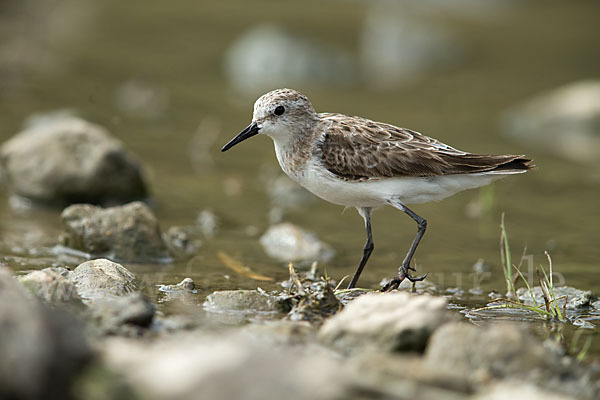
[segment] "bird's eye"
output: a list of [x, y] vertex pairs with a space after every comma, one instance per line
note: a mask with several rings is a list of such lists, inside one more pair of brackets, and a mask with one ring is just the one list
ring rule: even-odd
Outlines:
[[279, 116], [283, 114], [284, 114], [285, 110], [284, 106], [280, 106], [282, 105], [278, 106], [277, 106], [274, 111], [274, 114]]

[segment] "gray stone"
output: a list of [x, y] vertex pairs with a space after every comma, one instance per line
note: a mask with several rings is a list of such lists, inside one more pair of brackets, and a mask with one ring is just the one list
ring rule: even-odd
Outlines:
[[257, 290], [227, 290], [223, 291], [217, 291], [207, 296], [203, 306], [206, 311], [220, 313], [236, 313], [251, 314], [266, 313], [270, 314], [275, 313], [279, 313], [285, 311], [278, 298]]
[[350, 83], [354, 75], [354, 66], [350, 57], [339, 49], [327, 47], [290, 33], [278, 26], [269, 24], [262, 24], [252, 28], [235, 41], [227, 51], [225, 59], [225, 72], [229, 82], [233, 87], [242, 92], [254, 96], [277, 87], [291, 87], [312, 84], [342, 85]]
[[444, 298], [425, 295], [414, 295], [403, 292], [381, 294], [369, 294], [359, 297], [344, 308], [341, 312], [326, 320], [319, 332], [319, 337], [323, 342], [333, 346], [341, 351], [350, 353], [370, 349], [385, 351], [412, 351], [419, 352], [423, 351], [432, 332], [445, 322], [450, 320], [451, 316], [446, 309], [447, 303]]
[[160, 285], [158, 288], [162, 295], [160, 301], [163, 302], [176, 300], [180, 300], [185, 304], [197, 304], [199, 300], [198, 296], [194, 296], [198, 293], [194, 281], [190, 278], [184, 278], [180, 283], [173, 285]]
[[77, 320], [63, 312], [45, 307], [35, 298], [27, 295], [6, 268], [0, 267], [0, 362], [0, 398], [9, 399], [71, 398], [71, 385], [91, 357], [91, 353], [84, 339], [82, 327]]
[[95, 255], [126, 262], [163, 262], [169, 259], [169, 255], [166, 244], [163, 240], [158, 222], [151, 210], [143, 202], [134, 202], [125, 205], [107, 208], [102, 208], [86, 204], [69, 206], [62, 213], [61, 217], [64, 231], [60, 238], [62, 244], [71, 248]]
[[42, 125], [38, 124], [19, 133], [3, 144], [0, 150], [0, 166], [4, 169], [5, 179], [10, 190], [14, 193], [41, 203], [61, 205], [79, 202], [102, 203], [118, 203], [146, 197], [147, 191], [138, 159], [126, 149], [120, 141], [110, 136], [108, 132], [101, 127], [75, 117], [65, 117]]
[[181, 288], [189, 291], [193, 291], [196, 289], [194, 281], [190, 278], [184, 278], [181, 282], [176, 285]]
[[[578, 310], [589, 307], [596, 298], [593, 295], [591, 291], [585, 291], [566, 286], [559, 286], [552, 289], [557, 300], [557, 304], [562, 312], [564, 306], [566, 305], [566, 310]], [[526, 288], [519, 288], [517, 291], [517, 295], [519, 299], [530, 305], [534, 305], [534, 299], [538, 306], [543, 306], [545, 304], [541, 287], [537, 286], [532, 288], [533, 300], [530, 291]], [[566, 298], [560, 299], [562, 296], [566, 296]]]
[[18, 278], [19, 282], [44, 302], [59, 305], [71, 305], [77, 307], [83, 305], [74, 285], [69, 279], [70, 273], [66, 268], [60, 267], [46, 268], [41, 270], [33, 271], [25, 275]]
[[123, 296], [139, 290], [136, 276], [121, 265], [106, 259], [98, 259], [85, 262], [76, 267], [70, 276], [71, 281], [74, 283], [78, 294], [84, 299], [89, 302], [104, 299], [108, 297]]
[[527, 142], [538, 148], [543, 148], [560, 155], [578, 162], [596, 162], [600, 154], [600, 80], [594, 80], [590, 79], [576, 82], [541, 93], [528, 100], [516, 105], [504, 113], [501, 121], [505, 134], [517, 140]]
[[333, 249], [328, 245], [319, 240], [315, 234], [304, 230], [290, 223], [281, 223], [272, 226], [261, 236], [260, 242], [268, 256], [284, 262], [295, 261], [327, 261], [331, 259], [335, 253]]
[[149, 299], [139, 293], [135, 293], [114, 298], [105, 298], [97, 301], [92, 304], [90, 311], [92, 321], [97, 333], [102, 335], [107, 334], [117, 334], [129, 336], [137, 336], [141, 334], [145, 328], [149, 328], [153, 320], [156, 308]]

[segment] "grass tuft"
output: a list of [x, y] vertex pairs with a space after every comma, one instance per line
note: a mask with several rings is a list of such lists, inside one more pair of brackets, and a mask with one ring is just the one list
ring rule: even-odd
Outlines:
[[[504, 221], [504, 214], [502, 214], [501, 223], [500, 253], [501, 253], [502, 266], [505, 278], [507, 290], [506, 297], [497, 299], [491, 302], [487, 306], [473, 310], [473, 312], [507, 308], [532, 312], [545, 319], [562, 322], [567, 322], [566, 313], [566, 304], [568, 299], [564, 296], [556, 297], [554, 290], [553, 277], [553, 267], [552, 260], [548, 252], [545, 252], [548, 262], [548, 274], [542, 264], [536, 270], [539, 285], [542, 291], [542, 295], [544, 300], [544, 304], [538, 304], [535, 298], [533, 290], [520, 268], [523, 262], [525, 255], [525, 250], [518, 267], [512, 263], [512, 257], [506, 227]], [[534, 305], [526, 304], [519, 299], [516, 292], [516, 283], [519, 278], [523, 281], [529, 292]], [[565, 300], [562, 310], [559, 304], [560, 300]]]

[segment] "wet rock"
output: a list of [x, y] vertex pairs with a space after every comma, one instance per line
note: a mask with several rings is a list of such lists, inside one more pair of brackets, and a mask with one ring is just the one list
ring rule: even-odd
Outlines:
[[371, 7], [367, 15], [360, 38], [360, 55], [363, 74], [369, 83], [378, 88], [384, 89], [408, 83], [422, 76], [424, 72], [438, 69], [442, 66], [456, 63], [462, 52], [456, 40], [453, 41], [451, 32], [433, 21], [428, 21], [415, 14], [407, 14], [405, 4], [393, 3], [380, 3]]
[[84, 299], [90, 302], [104, 299], [108, 297], [123, 296], [139, 290], [136, 276], [121, 265], [106, 259], [97, 259], [82, 263], [73, 270], [70, 276], [71, 281], [74, 283], [78, 294]]
[[298, 261], [302, 260], [309, 261], [328, 261], [333, 257], [334, 251], [330, 246], [320, 241], [316, 235], [310, 232], [304, 230], [290, 223], [281, 223], [272, 226], [261, 236], [260, 242], [268, 256], [281, 261]]
[[517, 140], [527, 142], [578, 162], [596, 162], [600, 153], [600, 80], [585, 80], [579, 81], [544, 92], [520, 104], [516, 105], [504, 113], [501, 121], [505, 134]]
[[122, 375], [132, 386], [140, 398], [167, 399], [175, 400], [197, 398], [200, 393], [202, 398], [230, 400], [236, 399], [255, 400], [284, 398], [289, 400], [312, 399], [318, 400], [351, 398], [352, 388], [348, 381], [342, 362], [321, 350], [313, 349], [309, 352], [287, 346], [281, 346], [267, 340], [227, 332], [211, 336], [196, 333], [173, 335], [149, 344], [118, 338], [105, 340], [100, 349], [106, 364], [111, 369]]
[[139, 336], [145, 328], [149, 328], [153, 320], [156, 308], [152, 302], [140, 293], [134, 293], [125, 296], [113, 298], [104, 298], [93, 303], [90, 310], [90, 314], [96, 333], [101, 335], [114, 334], [129, 336]]
[[175, 290], [177, 289], [182, 290], [186, 290], [192, 292], [196, 292], [196, 285], [192, 279], [193, 278], [184, 278], [183, 280], [176, 285], [175, 286], [171, 285], [164, 286], [162, 287], [167, 288]]
[[138, 159], [126, 149], [120, 141], [110, 136], [108, 132], [101, 127], [75, 117], [65, 117], [43, 125], [37, 124], [19, 133], [3, 144], [0, 150], [0, 166], [4, 169], [5, 179], [9, 188], [14, 194], [25, 197], [40, 203], [62, 205], [79, 202], [102, 203], [119, 203], [146, 197], [147, 191]]
[[[566, 286], [560, 286], [553, 289], [554, 294], [557, 299], [557, 304], [561, 310], [562, 310], [566, 303], [567, 310], [579, 310], [583, 308], [589, 307], [596, 298], [593, 296], [591, 291], [585, 291]], [[519, 288], [517, 291], [517, 295], [519, 299], [530, 305], [534, 305], [534, 298], [539, 307], [545, 304], [541, 287], [537, 286], [532, 288], [533, 294], [533, 300], [531, 294], [527, 288]], [[566, 298], [560, 299], [562, 296], [566, 296]]]
[[184, 278], [181, 282], [176, 285], [176, 286], [185, 290], [191, 291], [195, 291], [196, 288], [195, 285], [194, 281], [190, 278]]
[[332, 317], [324, 323], [319, 332], [319, 336], [322, 341], [344, 352], [355, 352], [367, 349], [404, 352], [411, 351], [419, 352], [423, 351], [432, 332], [445, 322], [452, 318], [446, 309], [447, 302], [444, 298], [425, 295], [413, 295], [403, 292], [383, 294], [370, 294], [361, 296], [349, 304], [339, 313]]
[[78, 321], [63, 312], [45, 307], [34, 298], [29, 298], [6, 268], [0, 267], [0, 359], [0, 399], [14, 399], [71, 398], [71, 385], [91, 357], [91, 353], [84, 339], [82, 328]]
[[224, 291], [217, 291], [207, 296], [205, 303], [203, 305], [206, 311], [218, 313], [232, 313], [255, 314], [262, 313], [271, 314], [280, 313], [286, 311], [278, 298], [270, 295], [262, 291], [254, 290], [226, 290]]
[[255, 95], [276, 87], [291, 87], [311, 84], [342, 85], [351, 83], [354, 72], [354, 67], [350, 57], [339, 49], [326, 47], [289, 33], [280, 27], [275, 25], [266, 24], [253, 27], [234, 42], [228, 50], [225, 59], [225, 71], [230, 84], [238, 90], [251, 95]]
[[178, 258], [184, 258], [192, 256], [197, 253], [203, 242], [199, 238], [199, 231], [196, 227], [188, 226], [187, 227], [181, 226], [172, 226], [164, 233], [163, 238], [171, 254]]
[[158, 221], [149, 208], [143, 202], [134, 202], [125, 205], [107, 208], [102, 208], [86, 204], [73, 205], [66, 208], [62, 213], [61, 217], [64, 231], [60, 238], [62, 244], [71, 248], [83, 251], [90, 254], [127, 262], [163, 262], [169, 259], [169, 254], [161, 233]]
[[46, 303], [61, 305], [70, 305], [78, 307], [83, 305], [74, 285], [69, 278], [70, 271], [62, 267], [53, 267], [31, 272], [18, 278], [20, 283], [36, 296]]
[[194, 281], [190, 278], [185, 278], [179, 283], [175, 285], [161, 285], [157, 288], [163, 295], [162, 301], [182, 300], [185, 303], [193, 303], [196, 298], [194, 295], [198, 293]]

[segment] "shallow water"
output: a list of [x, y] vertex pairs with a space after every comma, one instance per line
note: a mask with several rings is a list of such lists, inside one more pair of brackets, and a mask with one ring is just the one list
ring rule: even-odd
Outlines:
[[[267, 258], [257, 239], [269, 225], [270, 202], [264, 178], [278, 172], [272, 145], [268, 138], [258, 137], [222, 155], [219, 147], [249, 123], [254, 96], [239, 95], [229, 87], [222, 70], [224, 49], [245, 30], [260, 22], [277, 22], [296, 33], [354, 53], [366, 5], [358, 2], [305, 2], [301, 3], [241, 2], [146, 1], [143, 6], [109, 0], [95, 5], [71, 1], [55, 2], [51, 10], [26, 9], [0, 32], [10, 38], [21, 37], [25, 44], [3, 62], [0, 96], [0, 140], [4, 141], [20, 129], [25, 118], [34, 113], [66, 108], [109, 129], [145, 161], [153, 195], [151, 202], [163, 227], [194, 224], [200, 211], [211, 210], [220, 220], [214, 237], [206, 237], [196, 258], [164, 265], [127, 265], [153, 289], [155, 285], [177, 283], [186, 276], [194, 279], [202, 295], [220, 289], [264, 287], [271, 290], [275, 285], [251, 280], [225, 268], [216, 255], [220, 250], [276, 281], [288, 278], [286, 264]], [[428, 231], [415, 257], [419, 270], [441, 289], [460, 287], [466, 294], [453, 297], [458, 308], [485, 305], [487, 291], [505, 291], [498, 246], [500, 214], [504, 213], [513, 252], [519, 256], [525, 246], [534, 266], [545, 262], [544, 249], [551, 253], [555, 269], [568, 285], [599, 293], [600, 278], [596, 271], [600, 257], [600, 241], [598, 203], [599, 165], [577, 164], [528, 145], [507, 140], [500, 134], [499, 115], [504, 109], [529, 96], [571, 81], [598, 76], [600, 38], [596, 21], [600, 3], [575, 1], [566, 2], [526, 2], [470, 18], [440, 12], [434, 17], [453, 29], [467, 51], [461, 64], [439, 68], [407, 86], [379, 92], [360, 82], [342, 88], [319, 85], [296, 87], [308, 95], [317, 110], [359, 115], [417, 130], [463, 149], [475, 152], [522, 153], [534, 158], [538, 170], [496, 183], [492, 188], [464, 192], [438, 203], [412, 207], [429, 221]], [[60, 231], [59, 210], [13, 211], [6, 196], [0, 196], [0, 256], [19, 271], [40, 268], [55, 262], [76, 264], [78, 260], [56, 257], [51, 250]], [[365, 231], [358, 213], [317, 200], [284, 212], [284, 219], [312, 231], [336, 250], [336, 258], [319, 266], [336, 279], [352, 274], [362, 252]], [[373, 217], [375, 251], [359, 283], [363, 287], [377, 287], [381, 278], [392, 276], [417, 230], [412, 220], [393, 209], [381, 209]], [[154, 89], [165, 102], [152, 117], [124, 112], [115, 101], [120, 87], [133, 80]], [[473, 273], [473, 265], [482, 258], [490, 271], [482, 280]], [[468, 210], [480, 206], [485, 210], [478, 217], [468, 217]], [[600, 353], [600, 343], [595, 339], [591, 352], [596, 358]], [[474, 288], [481, 288], [483, 295], [467, 294]]]

